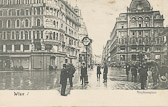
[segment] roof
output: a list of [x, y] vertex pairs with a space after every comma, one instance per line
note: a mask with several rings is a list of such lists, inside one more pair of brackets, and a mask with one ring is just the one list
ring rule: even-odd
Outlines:
[[131, 11], [138, 10], [143, 10], [147, 11], [151, 9], [151, 6], [148, 0], [132, 0], [131, 4], [130, 5], [130, 9]]

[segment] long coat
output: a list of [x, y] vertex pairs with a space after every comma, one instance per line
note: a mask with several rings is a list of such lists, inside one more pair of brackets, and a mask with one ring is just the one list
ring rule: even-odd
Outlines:
[[101, 74], [100, 68], [102, 67], [98, 66], [97, 67], [97, 74]]
[[108, 67], [106, 66], [104, 66], [103, 78], [106, 79], [107, 79]]
[[147, 76], [148, 76], [147, 72], [147, 68], [141, 68], [139, 69], [140, 79], [142, 80], [145, 79], [143, 80], [147, 80]]
[[68, 76], [67, 70], [63, 68], [61, 71], [60, 80], [60, 84], [64, 85], [67, 84], [67, 80]]
[[86, 76], [87, 72], [87, 68], [82, 66], [81, 69], [81, 76], [84, 76], [82, 77]]

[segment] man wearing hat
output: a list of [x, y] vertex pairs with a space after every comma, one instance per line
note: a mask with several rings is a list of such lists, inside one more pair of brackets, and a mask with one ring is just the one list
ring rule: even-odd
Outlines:
[[82, 82], [81, 86], [82, 85], [86, 84], [84, 83], [85, 81], [85, 77], [87, 74], [87, 69], [84, 62], [83, 63], [81, 69], [81, 77], [80, 77], [82, 81]]
[[145, 89], [145, 87], [147, 79], [148, 74], [147, 73], [147, 68], [145, 64], [144, 64], [140, 67], [139, 72], [140, 76], [141, 88], [141, 89]]
[[61, 70], [60, 81], [61, 86], [62, 84], [61, 89], [61, 94], [62, 96], [66, 96], [65, 93], [67, 83], [68, 73], [66, 68], [66, 64], [63, 64], [63, 69]]

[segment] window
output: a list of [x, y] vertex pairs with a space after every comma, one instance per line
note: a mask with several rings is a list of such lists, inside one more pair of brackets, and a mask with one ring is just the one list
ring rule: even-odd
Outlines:
[[56, 24], [56, 22], [54, 20], [53, 23], [54, 27]]
[[40, 37], [39, 31], [37, 31], [37, 37], [38, 41], [40, 39], [39, 35]]
[[15, 39], [15, 34], [16, 33], [12, 32], [12, 39]]
[[29, 39], [28, 38], [28, 31], [25, 31], [25, 40]]
[[29, 50], [29, 45], [24, 45], [23, 49], [24, 47], [24, 50]]
[[21, 15], [20, 14], [20, 10], [17, 10], [16, 13], [17, 16]]
[[143, 22], [143, 18], [141, 17], [137, 19], [139, 20], [138, 21], [139, 27], [142, 27]]
[[12, 16], [12, 10], [9, 10], [8, 13], [9, 16]]
[[20, 45], [14, 45], [15, 50], [20, 50]]
[[37, 19], [37, 26], [40, 26], [40, 19]]
[[10, 28], [11, 26], [11, 20], [7, 20], [7, 28]]
[[3, 16], [3, 12], [1, 10], [0, 12], [0, 16]]
[[23, 31], [21, 31], [21, 39], [23, 39]]
[[0, 28], [4, 27], [3, 26], [3, 22], [4, 21], [0, 20]]
[[6, 45], [6, 49], [8, 50], [12, 50], [12, 45]]
[[27, 18], [25, 21], [25, 27], [28, 27], [29, 25], [29, 20]]
[[29, 39], [31, 39], [31, 31], [29, 31]]
[[55, 41], [56, 38], [55, 31], [53, 34], [53, 38]]
[[3, 45], [0, 45], [0, 51], [3, 51]]
[[26, 15], [29, 15], [29, 10], [26, 10], [25, 14], [26, 12]]
[[7, 39], [6, 34], [6, 32], [4, 32], [3, 38], [4, 40]]
[[41, 31], [41, 39], [43, 39], [43, 31]]
[[33, 39], [35, 39], [35, 31], [33, 31]]
[[16, 27], [20, 27], [20, 20], [17, 20], [16, 23]]
[[18, 41], [19, 37], [19, 31], [16, 31], [16, 38]]
[[131, 59], [133, 60], [131, 61], [136, 61], [136, 55], [132, 55]]

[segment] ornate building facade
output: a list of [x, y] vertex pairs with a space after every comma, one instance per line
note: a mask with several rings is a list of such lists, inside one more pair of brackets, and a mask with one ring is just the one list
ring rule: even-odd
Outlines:
[[79, 29], [81, 25], [80, 22], [80, 11], [77, 7], [73, 7], [63, 0], [0, 0], [0, 68], [4, 70], [5, 69], [12, 69], [16, 67], [23, 66], [24, 69], [31, 70], [38, 70], [36, 69], [43, 70], [48, 69], [49, 65], [55, 66], [59, 69], [61, 69], [63, 63], [71, 62], [75, 65], [77, 65], [80, 48], [79, 50]]
[[162, 49], [161, 49], [163, 41], [163, 37], [158, 35], [160, 31], [164, 30], [164, 25], [163, 23], [164, 21], [163, 15], [161, 15], [159, 11], [154, 11], [151, 6], [148, 0], [132, 0], [132, 1], [129, 8], [127, 8], [127, 12], [125, 13], [121, 13], [117, 19], [116, 18], [116, 23], [110, 36], [110, 41], [111, 39], [110, 46], [110, 55], [111, 59], [110, 60], [111, 64], [114, 63], [120, 64], [141, 62], [145, 60], [155, 60], [161, 63], [161, 59]]

